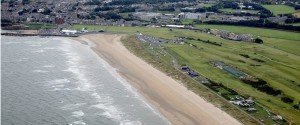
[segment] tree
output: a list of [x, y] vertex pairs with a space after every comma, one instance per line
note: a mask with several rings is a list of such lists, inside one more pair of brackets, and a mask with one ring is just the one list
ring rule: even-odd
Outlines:
[[23, 5], [31, 3], [30, 2], [30, 0], [22, 0], [22, 3]]
[[263, 42], [263, 40], [259, 38], [257, 38], [253, 41], [256, 43], [262, 44]]
[[286, 103], [293, 103], [293, 99], [292, 99], [288, 97], [281, 97], [281, 100]]
[[298, 109], [299, 109], [299, 106], [297, 105], [293, 105], [293, 108]]
[[121, 19], [121, 16], [114, 12], [108, 12], [105, 14], [101, 13], [100, 15], [99, 13], [99, 17], [101, 17], [107, 19], [112, 19], [116, 20]]
[[42, 14], [46, 15], [50, 15], [51, 11], [49, 8], [45, 8], [43, 13]]

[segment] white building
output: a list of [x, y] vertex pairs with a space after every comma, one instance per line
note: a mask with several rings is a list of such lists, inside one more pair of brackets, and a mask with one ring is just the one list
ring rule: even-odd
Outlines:
[[77, 33], [77, 30], [61, 30], [61, 34], [62, 33], [69, 35], [73, 35]]
[[134, 15], [133, 16], [141, 19], [142, 20], [150, 21], [150, 20], [154, 18], [157, 19], [162, 17], [162, 14], [160, 13], [146, 12], [136, 12], [132, 14]]
[[181, 19], [196, 19], [200, 20], [206, 17], [206, 13], [193, 13], [187, 12], [189, 13], [181, 13], [177, 16]]
[[166, 27], [173, 28], [184, 28], [186, 26], [182, 25], [166, 25]]

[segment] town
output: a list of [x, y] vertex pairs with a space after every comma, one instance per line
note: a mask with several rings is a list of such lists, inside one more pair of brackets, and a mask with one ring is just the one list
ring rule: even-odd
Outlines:
[[[158, 2], [145, 1], [147, 3], [131, 0], [127, 1], [115, 0], [105, 0], [101, 1], [97, 0], [81, 0], [77, 1], [69, 0], [46, 0], [37, 0], [33, 2], [28, 0], [20, 0], [16, 1], [8, 0], [3, 0], [1, 3], [1, 20], [3, 29], [28, 29], [45, 28], [50, 29], [54, 28], [61, 29], [68, 29], [75, 24], [83, 24], [109, 26], [165, 26], [169, 25], [178, 28], [182, 27], [189, 28], [195, 28], [194, 24], [208, 23], [209, 24], [226, 24], [252, 26], [274, 28], [299, 31], [299, 27], [296, 24], [300, 21], [299, 14], [295, 13], [285, 14], [276, 14], [265, 8], [260, 4], [274, 4], [290, 6], [296, 9], [300, 8], [297, 1], [277, 1], [275, 0], [268, 3], [253, 2], [234, 2], [211, 0], [207, 1], [195, 0], [172, 2], [165, 0]], [[238, 39], [239, 36], [232, 36], [227, 39]], [[249, 36], [246, 41], [251, 41]], [[246, 37], [245, 35], [240, 37]], [[239, 38], [240, 40], [244, 38]]]

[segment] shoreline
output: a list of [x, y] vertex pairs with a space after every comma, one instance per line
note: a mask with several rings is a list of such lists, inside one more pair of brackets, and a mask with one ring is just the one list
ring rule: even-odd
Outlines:
[[84, 41], [90, 43], [91, 41], [94, 45], [89, 47], [99, 56], [105, 60], [109, 64], [113, 67], [117, 69], [118, 73], [132, 85], [137, 91], [141, 95], [170, 122], [176, 125], [187, 124], [191, 125], [196, 124], [213, 124], [211, 125], [220, 124], [237, 125], [241, 123], [220, 109], [206, 101], [202, 98], [186, 88], [181, 84], [160, 71], [154, 68], [149, 64], [134, 55], [121, 43], [120, 38], [124, 35], [108, 34], [92, 34], [88, 35], [84, 35], [74, 39], [80, 42]]

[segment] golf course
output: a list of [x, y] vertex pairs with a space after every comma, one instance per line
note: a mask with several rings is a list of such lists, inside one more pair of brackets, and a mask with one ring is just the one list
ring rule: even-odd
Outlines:
[[[273, 124], [277, 123], [284, 124], [300, 124], [300, 113], [299, 109], [300, 103], [300, 33], [288, 31], [260, 28], [237, 26], [220, 25], [198, 24], [196, 28], [204, 28], [224, 30], [239, 34], [250, 34], [263, 40], [262, 44], [247, 42], [229, 40], [203, 32], [195, 30], [146, 27], [125, 27], [111, 26], [89, 25], [74, 25], [73, 28], [80, 31], [84, 28], [91, 31], [97, 31], [102, 30], [105, 32], [123, 34], [128, 34], [126, 38], [123, 38], [125, 46], [135, 54], [151, 64], [169, 75], [175, 79], [180, 80], [188, 88], [220, 108], [241, 121], [246, 124], [255, 124], [259, 121], [265, 124]], [[254, 87], [253, 85], [249, 84], [227, 72], [213, 66], [211, 62], [219, 61], [238, 70], [263, 81], [268, 88], [267, 90]], [[242, 107], [240, 112], [231, 104], [224, 102], [224, 97], [228, 100], [238, 95], [245, 98], [252, 97], [257, 103], [257, 112], [244, 113], [246, 112]], [[184, 66], [186, 65], [214, 83], [219, 85], [217, 89], [201, 85], [174, 68], [174, 62], [179, 66]], [[165, 40], [157, 45], [141, 42], [135, 37], [137, 33]], [[282, 116], [287, 121], [283, 122], [279, 122], [270, 118], [266, 118], [270, 113]], [[171, 42], [180, 38], [185, 38], [182, 44]], [[269, 88], [270, 89], [280, 93], [274, 94], [268, 92]], [[236, 92], [238, 94], [232, 94], [232, 91]], [[253, 120], [254, 117], [257, 121]]]

